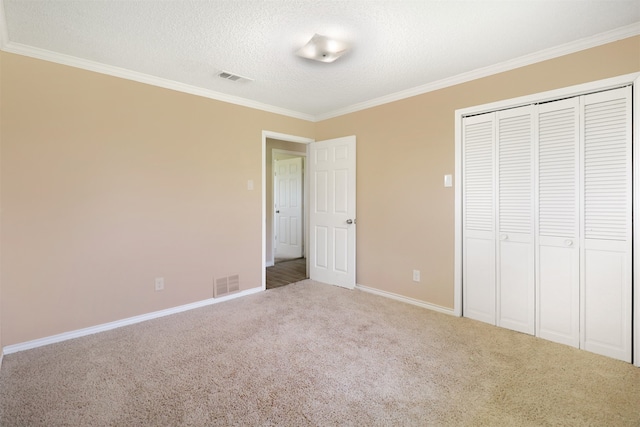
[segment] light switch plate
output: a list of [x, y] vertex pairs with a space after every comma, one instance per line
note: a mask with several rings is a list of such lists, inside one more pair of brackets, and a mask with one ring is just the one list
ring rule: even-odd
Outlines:
[[447, 187], [452, 187], [452, 175], [450, 174], [446, 174], [448, 175], [444, 175], [444, 186]]

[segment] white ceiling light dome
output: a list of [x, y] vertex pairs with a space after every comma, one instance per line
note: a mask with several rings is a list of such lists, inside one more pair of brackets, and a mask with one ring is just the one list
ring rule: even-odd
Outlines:
[[301, 57], [327, 63], [333, 62], [347, 52], [349, 46], [347, 43], [319, 34], [314, 34], [307, 44], [298, 50], [296, 54]]

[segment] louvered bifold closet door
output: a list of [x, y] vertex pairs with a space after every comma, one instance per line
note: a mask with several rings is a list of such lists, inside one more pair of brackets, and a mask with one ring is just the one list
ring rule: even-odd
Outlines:
[[626, 361], [631, 363], [632, 237], [632, 194], [631, 189], [632, 165], [631, 138], [632, 134], [631, 113], [631, 87], [627, 87], [589, 95], [583, 97], [583, 174], [583, 220], [581, 226], [583, 233], [581, 260], [582, 270], [581, 297], [581, 339], [584, 349]]
[[497, 324], [502, 327], [534, 335], [535, 317], [535, 284], [533, 202], [534, 198], [533, 139], [532, 105], [496, 112], [497, 180], [497, 227], [498, 231], [497, 252]]
[[478, 320], [495, 324], [495, 247], [494, 180], [494, 113], [463, 118], [463, 184], [463, 304], [464, 316]]
[[536, 293], [536, 335], [549, 340], [578, 347], [580, 338], [579, 322], [580, 298], [579, 292], [580, 280], [579, 223], [579, 172], [580, 168], [579, 153], [579, 97], [542, 104], [537, 107], [537, 136], [536, 159], [537, 182], [536, 189], [537, 256]]

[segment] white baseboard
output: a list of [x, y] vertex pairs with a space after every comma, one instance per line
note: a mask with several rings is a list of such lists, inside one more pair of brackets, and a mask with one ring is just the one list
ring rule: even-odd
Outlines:
[[357, 284], [356, 284], [355, 288], [359, 290], [395, 300], [406, 303], [414, 305], [431, 310], [446, 314], [452, 315], [456, 316], [454, 309], [441, 306], [434, 304], [428, 303], [420, 300], [381, 290]]
[[194, 309], [234, 299], [263, 291], [262, 287], [257, 287], [226, 296], [217, 298], [212, 298], [145, 314], [124, 319], [90, 327], [76, 330], [55, 335], [30, 341], [6, 346], [0, 354], [0, 364], [2, 355], [9, 354], [35, 348], [76, 338], [110, 330], [129, 325]]

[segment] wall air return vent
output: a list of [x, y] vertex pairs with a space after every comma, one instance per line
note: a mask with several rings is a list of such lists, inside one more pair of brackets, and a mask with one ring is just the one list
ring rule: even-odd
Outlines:
[[235, 82], [249, 82], [253, 80], [236, 74], [235, 74], [225, 71], [221, 71], [217, 73], [217, 76], [223, 79], [228, 80]]
[[239, 275], [237, 274], [226, 277], [222, 277], [214, 279], [214, 298], [220, 297], [240, 291], [240, 284]]

